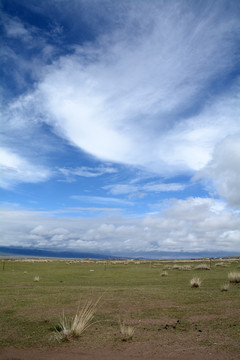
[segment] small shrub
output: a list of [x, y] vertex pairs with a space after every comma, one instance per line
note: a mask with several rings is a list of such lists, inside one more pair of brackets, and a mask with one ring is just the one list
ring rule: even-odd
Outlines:
[[133, 336], [135, 331], [134, 327], [133, 327], [129, 325], [123, 324], [125, 323], [120, 321], [119, 323], [120, 327], [120, 331], [123, 337], [122, 340], [124, 341], [131, 340]]
[[240, 273], [238, 272], [231, 272], [228, 274], [228, 278], [231, 283], [240, 283]]
[[210, 270], [210, 267], [206, 264], [200, 264], [196, 266], [195, 269], [198, 270]]
[[199, 278], [195, 277], [191, 279], [190, 281], [190, 285], [193, 289], [194, 288], [200, 287], [201, 283], [201, 280]]
[[160, 275], [160, 276], [165, 277], [163, 276], [168, 276], [168, 272], [167, 271], [163, 271]]
[[220, 289], [223, 293], [223, 291], [228, 291], [229, 289], [229, 284], [228, 283], [223, 285], [222, 285]]
[[97, 309], [97, 305], [99, 300], [96, 301], [98, 302], [94, 303], [90, 301], [85, 304], [82, 309], [77, 311], [76, 315], [72, 319], [67, 319], [64, 313], [64, 311], [61, 317], [59, 323], [56, 327], [56, 331], [55, 336], [58, 341], [68, 341], [72, 338], [76, 338], [80, 337], [87, 328], [93, 324], [92, 320]]
[[40, 278], [39, 276], [35, 276], [34, 278], [34, 282], [39, 282]]

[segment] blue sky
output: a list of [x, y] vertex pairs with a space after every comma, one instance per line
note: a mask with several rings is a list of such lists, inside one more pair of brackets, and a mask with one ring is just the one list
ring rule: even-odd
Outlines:
[[101, 253], [119, 256], [146, 256], [164, 251], [175, 252], [240, 252], [239, 219], [240, 185], [239, 64], [240, 4], [236, 1], [182, 0], [164, 1], [42, 0], [0, 0], [2, 49], [1, 54], [1, 121], [0, 178], [2, 245], [28, 248]]

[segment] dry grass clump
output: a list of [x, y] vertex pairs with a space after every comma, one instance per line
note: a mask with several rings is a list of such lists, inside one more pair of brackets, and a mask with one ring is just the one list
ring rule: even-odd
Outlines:
[[222, 285], [220, 289], [223, 293], [223, 291], [228, 291], [229, 289], [229, 284], [227, 283], [223, 285]]
[[183, 265], [182, 268], [182, 270], [189, 271], [191, 270], [191, 266], [189, 265]]
[[171, 266], [167, 265], [166, 264], [163, 268], [163, 270], [171, 270], [173, 268]]
[[40, 281], [40, 277], [39, 276], [35, 276], [34, 278], [34, 282], [39, 282]]
[[172, 269], [176, 270], [180, 270], [182, 267], [180, 265], [174, 264], [176, 265], [173, 265]]
[[216, 267], [225, 266], [224, 262], [220, 262], [218, 263], [215, 264]]
[[160, 275], [160, 276], [165, 277], [163, 276], [168, 276], [168, 272], [167, 271], [163, 271]]
[[93, 324], [92, 320], [97, 309], [98, 300], [96, 303], [89, 301], [79, 310], [79, 309], [74, 317], [70, 319], [67, 319], [64, 313], [63, 313], [57, 326], [55, 336], [58, 341], [68, 341], [72, 338], [76, 338], [80, 337], [85, 330]]
[[230, 272], [228, 275], [228, 280], [232, 283], [240, 283], [240, 273], [238, 272]]
[[124, 341], [131, 340], [133, 336], [135, 331], [134, 327], [133, 327], [129, 325], [127, 325], [123, 322], [119, 321], [120, 331], [122, 335], [123, 338], [121, 339]]
[[195, 267], [196, 270], [210, 270], [210, 267], [206, 264], [202, 263], [204, 264], [200, 264]]
[[201, 282], [200, 278], [195, 277], [191, 279], [190, 282], [190, 286], [193, 288], [197, 288], [201, 286]]
[[189, 265], [180, 265], [174, 264], [176, 265], [173, 265], [172, 269], [177, 270], [185, 270], [186, 271], [191, 270], [191, 266]]

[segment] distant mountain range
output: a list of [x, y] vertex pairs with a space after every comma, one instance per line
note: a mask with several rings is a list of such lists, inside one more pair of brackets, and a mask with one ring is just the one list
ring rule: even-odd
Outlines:
[[226, 252], [222, 251], [208, 252], [204, 251], [200, 252], [169, 252], [165, 251], [153, 252], [149, 252], [130, 254], [117, 254], [113, 255], [108, 254], [84, 252], [70, 251], [55, 251], [48, 249], [40, 249], [17, 247], [10, 247], [0, 246], [0, 256], [9, 257], [40, 257], [63, 258], [90, 258], [95, 259], [118, 258], [158, 259], [191, 259], [208, 258], [231, 257], [236, 256], [240, 256], [240, 252]]

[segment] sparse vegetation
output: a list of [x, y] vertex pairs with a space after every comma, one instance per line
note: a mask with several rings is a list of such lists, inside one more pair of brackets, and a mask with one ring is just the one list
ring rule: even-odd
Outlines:
[[193, 288], [197, 288], [201, 286], [201, 282], [200, 278], [195, 277], [191, 279], [190, 282], [190, 286]]
[[[66, 265], [69, 260], [14, 259], [5, 261], [5, 270], [0, 272], [0, 295], [1, 299], [0, 318], [0, 348], [54, 348], [57, 342], [52, 340], [57, 337], [59, 352], [72, 346], [71, 341], [66, 345], [63, 340], [76, 340], [80, 343], [78, 348], [87, 353], [90, 349], [97, 349], [123, 347], [128, 348], [128, 339], [134, 338], [134, 346], [160, 347], [159, 343], [168, 350], [169, 344], [179, 346], [179, 337], [183, 340], [184, 346], [198, 334], [199, 342], [193, 345], [196, 352], [199, 346], [206, 351], [219, 352], [219, 345], [213, 345], [221, 342], [223, 351], [230, 352], [233, 358], [239, 358], [239, 325], [236, 318], [239, 301], [239, 284], [230, 284], [229, 291], [220, 289], [225, 285], [229, 285], [228, 273], [237, 271], [240, 259], [233, 261], [223, 259], [228, 265], [228, 270], [222, 266], [215, 267], [214, 262], [220, 262], [212, 259], [211, 271], [200, 272], [194, 267], [206, 261], [158, 261], [160, 265], [155, 268], [150, 265], [151, 261], [139, 260], [137, 265], [133, 260], [113, 260], [98, 261], [90, 259], [79, 260], [71, 260], [71, 264]], [[107, 288], [104, 299], [98, 307], [86, 330], [80, 335], [71, 331], [79, 303], [79, 295], [81, 300], [79, 310], [91, 299], [98, 299]], [[202, 279], [202, 286], [198, 289], [191, 288], [188, 281], [195, 277]], [[118, 315], [124, 316], [124, 327], [127, 332], [126, 336], [120, 333]], [[169, 267], [168, 276], [160, 278], [161, 272], [166, 271], [165, 266]], [[36, 275], [40, 277], [40, 282], [32, 282]], [[173, 265], [181, 266], [179, 270], [172, 271]], [[119, 343], [120, 336], [127, 344]], [[64, 308], [64, 313], [60, 319], [58, 318]], [[183, 272], [185, 267], [191, 269]], [[131, 329], [135, 330], [133, 336]], [[89, 271], [95, 269], [94, 273]]]
[[228, 278], [231, 283], [240, 283], [240, 272], [231, 272], [228, 274]]

